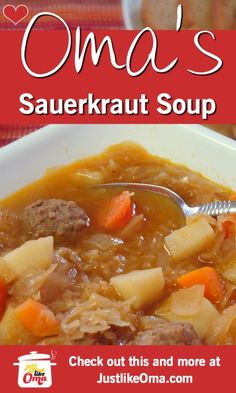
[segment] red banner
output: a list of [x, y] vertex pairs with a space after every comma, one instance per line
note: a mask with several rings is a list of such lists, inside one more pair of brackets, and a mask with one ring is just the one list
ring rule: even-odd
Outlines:
[[[80, 391], [85, 389], [89, 392], [93, 391], [100, 392], [117, 392], [125, 388], [132, 392], [146, 391], [151, 392], [195, 392], [204, 391], [209, 388], [216, 393], [224, 391], [234, 374], [234, 365], [235, 351], [234, 347], [160, 347], [156, 346], [132, 347], [96, 346], [92, 347], [78, 346], [59, 346], [55, 347], [39, 346], [4, 347], [0, 347], [1, 383], [7, 391], [12, 393], [21, 391], [21, 388], [27, 387], [29, 391], [33, 388], [48, 387], [50, 392], [62, 392], [66, 390]], [[48, 360], [28, 360], [27, 354], [31, 357], [40, 357], [48, 355]]]
[[[147, 31], [135, 41], [138, 31], [95, 31], [94, 36], [95, 47], [91, 56], [91, 42], [85, 45], [89, 32], [71, 32], [72, 39], [70, 45], [68, 32], [62, 29], [61, 31], [46, 31], [34, 30], [26, 37], [25, 31], [0, 31], [1, 59], [1, 70], [0, 79], [2, 95], [0, 105], [1, 123], [37, 124], [50, 123], [160, 123], [235, 123], [234, 87], [236, 60], [233, 51], [236, 35], [236, 31], [203, 32], [197, 39], [195, 31], [164, 31], [152, 33]], [[106, 35], [111, 38], [112, 47], [105, 43], [99, 55], [96, 51]], [[41, 77], [56, 68], [61, 68], [46, 77]], [[24, 37], [27, 42], [23, 51], [22, 41]]]

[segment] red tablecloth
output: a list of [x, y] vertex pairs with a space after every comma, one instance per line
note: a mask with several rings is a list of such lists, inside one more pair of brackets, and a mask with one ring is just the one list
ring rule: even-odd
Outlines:
[[[13, 2], [14, 5], [25, 3], [29, 8], [29, 14], [26, 20], [22, 21], [16, 28], [24, 28], [29, 20], [34, 14], [43, 10], [57, 13], [64, 18], [71, 27], [71, 28], [76, 27], [79, 25], [85, 29], [120, 29], [124, 27], [120, 0], [74, 0], [70, 1], [66, 0], [56, 0], [22, 1], [18, 0]], [[34, 126], [29, 124], [27, 127], [13, 124], [9, 125], [0, 125], [0, 146], [3, 146], [37, 129], [42, 125]], [[5, 4], [9, 4], [9, 0], [1, 1], [0, 14], [0, 29], [12, 29], [13, 25], [2, 15], [2, 9]], [[51, 24], [50, 27], [60, 27], [55, 24]]]

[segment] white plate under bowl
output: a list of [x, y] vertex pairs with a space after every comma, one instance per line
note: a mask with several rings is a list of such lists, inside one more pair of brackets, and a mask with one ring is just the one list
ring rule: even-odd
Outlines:
[[47, 168], [67, 164], [85, 157], [99, 153], [111, 145], [125, 141], [133, 141], [140, 144], [153, 154], [168, 158], [177, 163], [183, 164], [202, 173], [220, 184], [231, 187], [236, 190], [236, 142], [214, 132], [197, 125], [112, 125], [49, 125], [40, 130], [18, 140], [0, 150], [0, 198], [6, 197], [20, 188], [41, 177]]
[[121, 2], [122, 6], [122, 10], [124, 22], [126, 29], [132, 30], [133, 29], [142, 29], [143, 25], [141, 19], [141, 0], [122, 0]]

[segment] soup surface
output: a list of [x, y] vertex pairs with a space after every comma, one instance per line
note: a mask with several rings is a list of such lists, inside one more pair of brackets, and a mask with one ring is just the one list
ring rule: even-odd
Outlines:
[[130, 143], [125, 143], [111, 147], [99, 156], [89, 158], [65, 167], [49, 169], [42, 178], [0, 202], [0, 344], [84, 344], [153, 345], [236, 344], [236, 217], [232, 215], [215, 217], [196, 216], [186, 221], [178, 207], [169, 199], [149, 192], [124, 189], [98, 188], [93, 186], [109, 182], [141, 182], [165, 186], [177, 192], [189, 204], [193, 206], [219, 199], [236, 198], [232, 191], [215, 184], [201, 175], [164, 159], [150, 155], [140, 146]]

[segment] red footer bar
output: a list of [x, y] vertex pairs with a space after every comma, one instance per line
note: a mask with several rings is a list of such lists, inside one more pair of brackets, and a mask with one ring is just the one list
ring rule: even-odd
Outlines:
[[114, 392], [122, 390], [132, 392], [146, 391], [181, 392], [194, 392], [205, 391], [209, 387], [215, 392], [222, 392], [228, 382], [233, 380], [235, 365], [235, 347], [224, 346], [220, 347], [211, 346], [207, 347], [168, 347], [148, 346], [144, 347], [92, 346], [36, 346], [32, 347], [26, 346], [0, 346], [0, 355], [1, 385], [5, 387], [7, 391], [12, 393], [21, 391], [26, 388], [35, 392], [35, 389], [46, 388], [51, 392], [63, 393], [67, 390], [80, 391], [85, 389], [90, 393], [92, 389], [98, 392]]

